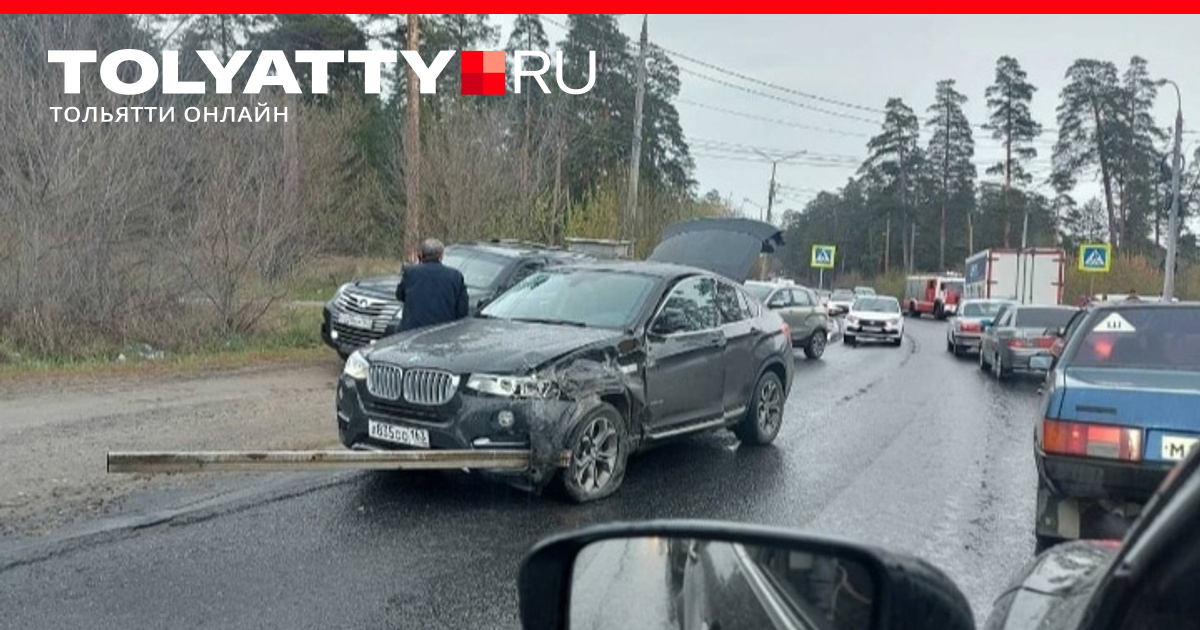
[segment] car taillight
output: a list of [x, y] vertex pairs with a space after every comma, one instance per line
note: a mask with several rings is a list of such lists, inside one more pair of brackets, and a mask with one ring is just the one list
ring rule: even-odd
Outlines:
[[1009, 340], [1007, 344], [1009, 348], [1017, 349], [1030, 347], [1025, 339], [1021, 338], [1015, 338]]
[[1043, 449], [1048, 453], [1115, 459], [1130, 461], [1142, 461], [1142, 431], [1136, 428], [1086, 423], [1068, 422], [1046, 419], [1043, 423]]
[[978, 332], [981, 328], [979, 324], [972, 322], [962, 322], [961, 325], [961, 330], [969, 332]]
[[1052, 337], [1043, 336], [1032, 340], [1038, 348], [1051, 348], [1054, 344], [1057, 338]]

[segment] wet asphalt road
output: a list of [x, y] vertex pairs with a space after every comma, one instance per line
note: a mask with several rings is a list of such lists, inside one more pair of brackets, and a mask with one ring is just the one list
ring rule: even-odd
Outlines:
[[0, 548], [0, 625], [15, 628], [455, 628], [517, 628], [515, 574], [527, 547], [545, 535], [594, 523], [651, 518], [697, 518], [731, 520], [809, 529], [917, 554], [945, 569], [960, 584], [982, 622], [995, 596], [1031, 556], [1035, 479], [1031, 449], [1037, 393], [1036, 378], [998, 384], [977, 369], [974, 359], [954, 359], [945, 349], [943, 322], [909, 321], [904, 347], [831, 345], [822, 361], [798, 359], [795, 386], [779, 437], [772, 447], [743, 449], [726, 433], [688, 439], [635, 458], [622, 490], [609, 500], [585, 506], [571, 506], [459, 475], [350, 473], [333, 475], [279, 475], [257, 480], [238, 497], [196, 506], [160, 524], [113, 532], [72, 543]]

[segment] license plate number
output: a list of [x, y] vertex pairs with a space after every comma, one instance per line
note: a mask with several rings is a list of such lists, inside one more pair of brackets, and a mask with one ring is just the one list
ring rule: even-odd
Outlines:
[[429, 448], [429, 436], [427, 430], [400, 426], [384, 423], [369, 421], [368, 426], [369, 437], [398, 444], [423, 448]]
[[863, 331], [866, 332], [870, 332], [877, 333], [882, 332], [882, 329], [878, 327], [868, 326], [867, 327], [863, 327]]
[[1176, 436], [1164, 436], [1161, 449], [1161, 456], [1163, 460], [1177, 461], [1185, 459], [1196, 447], [1200, 442], [1200, 438]]
[[373, 321], [370, 317], [354, 314], [342, 313], [337, 316], [338, 323], [357, 328], [364, 329], [371, 329], [373, 326]]

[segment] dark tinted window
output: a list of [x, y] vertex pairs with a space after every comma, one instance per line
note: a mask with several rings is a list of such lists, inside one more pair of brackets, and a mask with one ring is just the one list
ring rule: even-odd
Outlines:
[[1015, 314], [1014, 327], [1023, 328], [1059, 328], [1064, 326], [1068, 323], [1075, 312], [1073, 309], [1062, 309], [1040, 308], [1019, 308]]
[[720, 314], [722, 323], [731, 323], [744, 320], [746, 316], [739, 301], [738, 291], [730, 285], [723, 282], [716, 282], [716, 302], [718, 310]]
[[654, 278], [637, 274], [606, 271], [580, 270], [554, 270], [535, 273], [503, 294], [483, 309], [483, 315], [497, 318], [519, 320], [539, 319], [579, 323], [594, 327], [623, 329], [633, 324], [643, 310], [658, 281]]
[[501, 274], [510, 263], [511, 259], [482, 252], [463, 249], [453, 249], [447, 248], [442, 263], [458, 270], [463, 274], [466, 286], [474, 288], [487, 288], [494, 285]]
[[684, 316], [688, 326], [683, 332], [691, 332], [715, 328], [718, 324], [718, 315], [714, 293], [714, 283], [711, 278], [695, 277], [684, 280], [674, 287], [664, 304], [662, 311], [677, 310]]
[[545, 264], [541, 261], [531, 261], [521, 264], [514, 274], [512, 279], [508, 283], [510, 286], [518, 283], [535, 272], [541, 269]]
[[1072, 366], [1164, 369], [1200, 371], [1200, 307], [1180, 307], [1176, 308], [1137, 308], [1098, 312], [1084, 322], [1078, 330], [1074, 354], [1068, 363]]

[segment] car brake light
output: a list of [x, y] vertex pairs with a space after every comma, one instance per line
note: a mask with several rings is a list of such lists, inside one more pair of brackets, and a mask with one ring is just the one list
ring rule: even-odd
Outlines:
[[1044, 336], [1036, 339], [1034, 341], [1037, 347], [1042, 348], [1049, 348], [1053, 346], [1057, 338]]
[[960, 326], [962, 331], [976, 332], [980, 330], [980, 325], [976, 323], [972, 322], [962, 322]]
[[1130, 461], [1141, 461], [1142, 430], [1136, 428], [1086, 423], [1068, 422], [1047, 419], [1043, 420], [1043, 450], [1049, 453], [1123, 460]]
[[1028, 347], [1025, 339], [1019, 338], [1015, 338], [1008, 341], [1008, 347], [1016, 349]]

